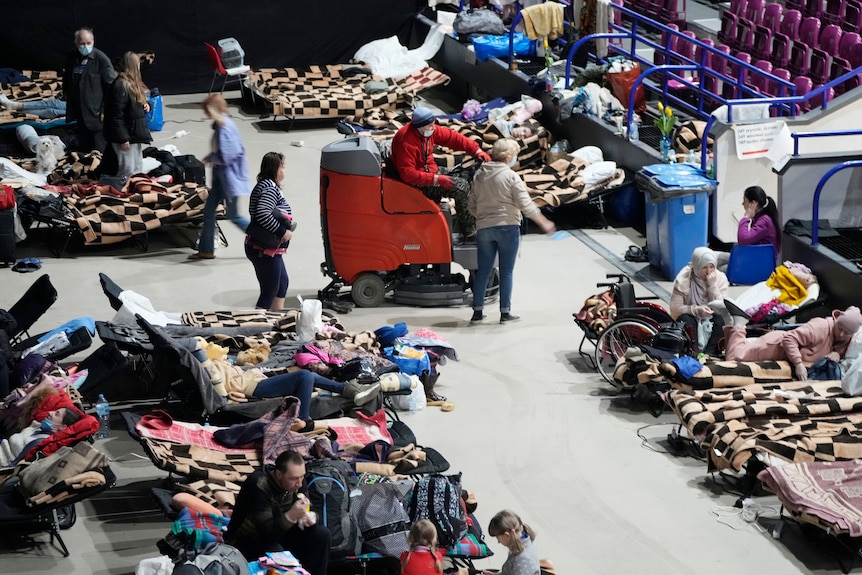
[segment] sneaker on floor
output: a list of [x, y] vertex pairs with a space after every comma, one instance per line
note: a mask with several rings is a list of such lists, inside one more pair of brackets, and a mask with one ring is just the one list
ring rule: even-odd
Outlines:
[[192, 261], [199, 260], [210, 260], [215, 258], [215, 255], [212, 253], [197, 252], [189, 255], [187, 259]]
[[501, 313], [500, 323], [514, 322], [520, 320], [520, 316], [515, 315], [511, 313]]
[[482, 310], [474, 310], [474, 312], [470, 320], [471, 325], [472, 324], [480, 322], [488, 317], [484, 314]]

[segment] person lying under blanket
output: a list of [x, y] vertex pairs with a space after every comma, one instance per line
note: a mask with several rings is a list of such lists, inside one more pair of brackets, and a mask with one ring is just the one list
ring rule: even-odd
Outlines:
[[0, 441], [0, 467], [13, 467], [26, 452], [28, 447], [57, 432], [64, 430], [79, 420], [83, 416], [75, 410], [62, 407], [50, 412], [47, 417], [39, 421], [34, 420], [26, 427], [19, 432], [12, 435], [8, 438]]
[[805, 362], [811, 363], [825, 357], [837, 362], [844, 357], [848, 347], [855, 334], [862, 326], [862, 314], [857, 306], [850, 306], [844, 311], [834, 310], [829, 318], [814, 318], [792, 330], [774, 330], [751, 340], [746, 339], [746, 326], [750, 317], [730, 300], [724, 300], [725, 309], [716, 307], [715, 311], [722, 314], [725, 321], [724, 332], [726, 340], [725, 360], [733, 361], [788, 360], [793, 367], [796, 378], [803, 381], [808, 379]]

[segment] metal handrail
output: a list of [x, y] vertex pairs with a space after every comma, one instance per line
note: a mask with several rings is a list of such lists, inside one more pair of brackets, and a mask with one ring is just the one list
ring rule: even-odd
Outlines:
[[812, 246], [817, 246], [819, 241], [819, 203], [821, 194], [826, 182], [836, 173], [845, 169], [860, 166], [862, 166], [862, 160], [850, 160], [837, 165], [833, 167], [824, 174], [818, 183], [813, 196], [812, 217]]

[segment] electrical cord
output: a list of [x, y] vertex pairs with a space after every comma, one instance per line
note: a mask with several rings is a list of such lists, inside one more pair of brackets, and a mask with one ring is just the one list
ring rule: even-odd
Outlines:
[[716, 505], [712, 507], [711, 512], [716, 518], [716, 521], [735, 530], [740, 530], [744, 529], [749, 525], [753, 526], [759, 533], [765, 533], [767, 530], [758, 523], [759, 518], [780, 519], [780, 512], [771, 506], [765, 506], [755, 502], [749, 498], [741, 499], [741, 506], [720, 506]]
[[[676, 428], [679, 424], [675, 423], [655, 423], [645, 425], [637, 429], [637, 435], [641, 440], [641, 447], [648, 449], [656, 453], [675, 455], [675, 456], [684, 455], [700, 461], [706, 461], [705, 457], [698, 455], [694, 443], [691, 439], [678, 435]], [[643, 435], [643, 430], [650, 428], [661, 426], [672, 426], [672, 431], [667, 436], [667, 442], [675, 449], [671, 450], [658, 449], [651, 444], [649, 438]]]

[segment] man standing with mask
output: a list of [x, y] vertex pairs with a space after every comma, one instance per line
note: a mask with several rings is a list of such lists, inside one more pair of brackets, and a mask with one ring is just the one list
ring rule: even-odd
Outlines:
[[116, 74], [109, 58], [101, 51], [94, 47], [94, 35], [92, 29], [83, 26], [75, 32], [75, 41], [76, 49], [68, 56], [63, 77], [63, 87], [67, 105], [66, 122], [76, 121], [77, 142], [75, 148], [83, 153], [95, 150], [104, 151], [106, 144], [103, 134], [102, 111], [104, 94], [116, 78]]
[[418, 107], [414, 110], [411, 122], [399, 129], [392, 141], [390, 161], [396, 169], [401, 180], [406, 183], [420, 188], [426, 196], [435, 201], [439, 201], [444, 195], [453, 197], [462, 234], [466, 237], [475, 235], [475, 220], [466, 207], [469, 189], [466, 181], [438, 173], [438, 167], [432, 155], [436, 144], [458, 151], [463, 151], [483, 161], [490, 161], [490, 156], [479, 148], [478, 143], [448, 128], [436, 125], [433, 113], [426, 107]]

